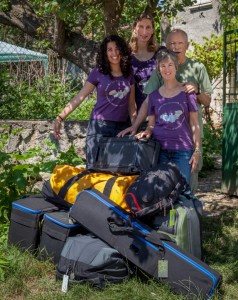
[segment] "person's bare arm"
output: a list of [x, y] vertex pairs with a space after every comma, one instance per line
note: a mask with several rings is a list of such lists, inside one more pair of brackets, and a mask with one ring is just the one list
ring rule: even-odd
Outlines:
[[197, 94], [197, 99], [198, 103], [204, 105], [204, 107], [208, 107], [210, 105], [211, 101], [211, 95], [204, 93], [206, 92], [201, 91], [201, 92], [198, 96]]
[[122, 137], [126, 135], [126, 134], [135, 135], [141, 123], [145, 120], [147, 116], [148, 106], [148, 96], [144, 101], [140, 109], [136, 118], [136, 119], [132, 125], [119, 133], [118, 134], [117, 136], [120, 137]]
[[[211, 95], [206, 93], [203, 91], [199, 91], [199, 90], [198, 86], [192, 82], [185, 82], [187, 83], [183, 83], [184, 90], [186, 93], [190, 93], [192, 92], [196, 93], [198, 103], [204, 105], [204, 107], [208, 107], [210, 105], [211, 101]], [[198, 93], [199, 92], [199, 95]]]
[[54, 124], [54, 135], [56, 139], [59, 139], [60, 138], [60, 134], [61, 122], [79, 106], [90, 93], [94, 90], [95, 86], [87, 81], [83, 87], [78, 94], [73, 97], [71, 101], [67, 104], [63, 110], [56, 118]]
[[200, 133], [200, 129], [198, 119], [198, 113], [196, 112], [191, 112], [189, 113], [190, 127], [192, 132], [192, 136], [194, 144], [194, 148], [195, 148], [194, 152], [189, 162], [192, 166], [191, 172], [193, 172], [196, 168], [201, 155]]
[[137, 116], [137, 111], [135, 99], [135, 85], [133, 85], [135, 84], [131, 85], [131, 89], [129, 99], [128, 110], [131, 122], [131, 124], [134, 124], [135, 121]]
[[145, 130], [135, 135], [136, 138], [139, 139], [144, 138], [144, 137], [149, 139], [151, 137], [155, 124], [155, 115], [150, 115], [149, 117], [148, 124]]

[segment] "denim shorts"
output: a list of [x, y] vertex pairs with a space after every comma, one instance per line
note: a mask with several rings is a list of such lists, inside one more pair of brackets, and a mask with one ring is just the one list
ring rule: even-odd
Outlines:
[[86, 164], [87, 168], [92, 168], [95, 161], [98, 149], [98, 144], [101, 137], [114, 137], [121, 131], [127, 128], [127, 127], [131, 125], [127, 122], [104, 121], [103, 121], [104, 120], [90, 120], [88, 126], [86, 141]]
[[192, 165], [188, 163], [191, 158], [193, 153], [193, 150], [160, 150], [159, 161], [159, 163], [166, 162], [171, 162], [175, 163], [178, 167], [180, 171], [185, 177], [188, 184], [190, 184], [191, 169]]

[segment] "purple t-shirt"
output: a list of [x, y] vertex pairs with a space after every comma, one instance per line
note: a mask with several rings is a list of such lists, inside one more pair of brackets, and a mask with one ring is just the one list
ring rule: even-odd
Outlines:
[[150, 77], [153, 70], [156, 69], [156, 53], [152, 58], [146, 61], [141, 61], [137, 59], [133, 54], [131, 59], [133, 72], [135, 81], [135, 97], [138, 111], [143, 102], [147, 96], [148, 95], [144, 94], [144, 89]]
[[155, 126], [153, 132], [153, 137], [160, 142], [161, 149], [168, 150], [193, 150], [193, 145], [192, 134], [189, 122], [189, 112], [197, 112], [197, 104], [196, 97], [195, 93], [186, 94], [184, 91], [175, 96], [171, 98], [166, 98], [161, 95], [157, 89], [149, 95], [148, 115], [155, 115]]
[[125, 122], [128, 118], [129, 115], [128, 110], [129, 97], [131, 89], [131, 87], [134, 83], [133, 74], [126, 78], [124, 76], [116, 77], [111, 78], [111, 77], [100, 72], [98, 68], [94, 68], [91, 72], [87, 80], [89, 82], [95, 86], [97, 91], [97, 100], [91, 114], [91, 119], [104, 120], [110, 121]]

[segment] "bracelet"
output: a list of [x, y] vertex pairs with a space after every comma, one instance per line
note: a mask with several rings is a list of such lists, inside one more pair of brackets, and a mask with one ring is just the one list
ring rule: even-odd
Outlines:
[[154, 128], [154, 126], [147, 126], [145, 130], [153, 130]]
[[195, 148], [194, 153], [198, 153], [200, 156], [202, 153], [200, 149], [196, 149]]
[[57, 117], [60, 118], [61, 121], [65, 121], [64, 120], [59, 114]]

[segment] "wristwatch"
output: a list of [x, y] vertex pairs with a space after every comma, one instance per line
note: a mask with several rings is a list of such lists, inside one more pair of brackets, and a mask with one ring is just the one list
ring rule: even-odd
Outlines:
[[198, 85], [198, 90], [196, 94], [196, 95], [200, 95], [201, 94], [201, 90], [199, 86]]

